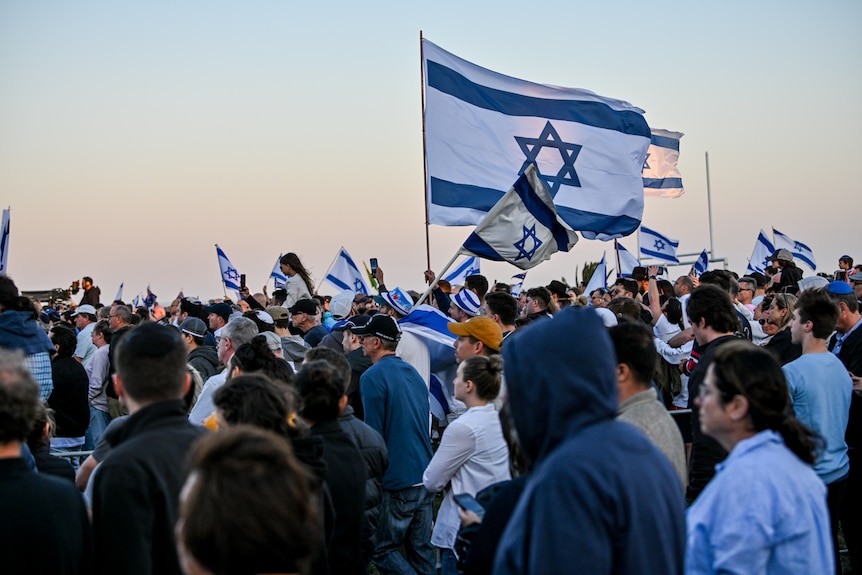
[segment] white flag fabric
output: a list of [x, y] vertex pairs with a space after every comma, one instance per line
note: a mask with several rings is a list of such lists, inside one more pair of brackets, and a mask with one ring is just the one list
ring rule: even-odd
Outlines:
[[682, 177], [678, 169], [679, 149], [680, 140], [684, 133], [658, 129], [651, 129], [651, 141], [643, 167], [643, 185], [645, 195], [655, 197], [675, 198], [684, 194]]
[[496, 261], [506, 261], [522, 269], [529, 269], [548, 259], [557, 251], [568, 251], [578, 240], [577, 233], [566, 224], [557, 213], [551, 196], [537, 172], [535, 165], [530, 165], [513, 186], [491, 209], [460, 249], [461, 253]]
[[3, 209], [2, 218], [2, 225], [0, 225], [0, 275], [8, 275], [8, 260], [10, 233], [10, 209]]
[[240, 288], [240, 275], [236, 268], [232, 264], [221, 248], [216, 244], [218, 259], [222, 280], [226, 289], [234, 290], [238, 292]]
[[123, 301], [123, 298], [124, 282], [121, 282], [115, 297], [113, 301]]
[[511, 295], [516, 298], [519, 297], [523, 287], [523, 285], [527, 272], [523, 272], [523, 273], [512, 276], [512, 280], [513, 279], [518, 281], [513, 282], [511, 286]]
[[468, 276], [473, 275], [480, 274], [480, 259], [474, 256], [467, 258], [453, 271], [443, 278], [451, 284], [449, 285], [463, 285]]
[[765, 273], [765, 268], [770, 265], [769, 259], [775, 250], [773, 243], [769, 239], [765, 231], [761, 229], [754, 246], [751, 257], [748, 264], [746, 273], [749, 274], [753, 272]]
[[677, 240], [673, 240], [645, 226], [641, 226], [640, 231], [640, 253], [642, 257], [649, 257], [677, 264], [679, 263], [676, 253], [679, 243]]
[[538, 84], [510, 77], [478, 66], [449, 53], [429, 41], [423, 40], [425, 91], [425, 132], [428, 181], [426, 187], [430, 223], [449, 226], [477, 224], [507, 190], [511, 182], [531, 164], [536, 164], [563, 221], [589, 239], [607, 239], [628, 235], [636, 229], [643, 215], [644, 195], [642, 170], [651, 135], [642, 110], [624, 101], [606, 98], [586, 90]]
[[270, 276], [273, 280], [274, 284], [274, 289], [280, 289], [284, 288], [287, 278], [281, 271], [280, 262], [283, 254], [280, 254], [277, 259], [271, 272]]
[[348, 290], [358, 294], [368, 295], [369, 291], [361, 273], [351, 257], [344, 247], [341, 247], [340, 251], [325, 278], [330, 283], [342, 290]]
[[806, 245], [798, 241], [794, 240], [788, 236], [773, 228], [774, 242], [775, 249], [788, 249], [794, 257], [795, 260], [801, 261], [813, 270], [816, 270], [816, 261], [812, 250]]
[[628, 277], [632, 275], [634, 271], [634, 268], [640, 266], [639, 260], [619, 242], [617, 242], [619, 257], [619, 269], [617, 269], [617, 277]]
[[708, 270], [709, 263], [708, 252], [704, 249], [694, 264], [693, 269], [697, 277], [698, 277]]
[[603, 252], [603, 256], [599, 264], [594, 271], [583, 293], [589, 298], [590, 294], [597, 289], [602, 288], [607, 288], [607, 272], [606, 257]]

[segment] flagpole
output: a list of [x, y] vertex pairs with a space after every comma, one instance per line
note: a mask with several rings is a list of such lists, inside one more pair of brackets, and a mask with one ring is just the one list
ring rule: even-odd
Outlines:
[[320, 287], [336, 261], [344, 248], [341, 245], [341, 247], [336, 255], [333, 259], [323, 277], [315, 288], [315, 292], [319, 294]]
[[425, 217], [426, 261], [427, 269], [431, 269], [430, 258], [430, 238], [429, 231], [430, 223], [429, 212], [427, 155], [426, 133], [425, 120], [425, 91], [424, 58], [423, 35], [422, 30], [420, 30], [420, 78], [421, 84], [420, 88], [421, 102], [422, 132], [423, 158], [423, 173], [424, 177], [423, 184], [425, 194]]
[[[220, 260], [218, 261], [219, 265], [219, 266], [221, 281], [223, 287], [223, 291], [224, 299], [227, 299], [226, 288], [224, 281], [224, 277], [222, 273], [222, 270]], [[214, 244], [217, 249], [217, 261], [218, 259], [218, 254], [219, 248], [218, 244]]]
[[714, 259], [715, 255], [713, 240], [712, 211], [711, 206], [711, 190], [710, 183], [709, 164], [708, 151], [705, 151], [706, 182], [707, 191], [708, 207], [709, 234], [710, 240], [710, 254]]
[[620, 257], [618, 240], [614, 239], [615, 256], [616, 262], [616, 267], [617, 279], [620, 279], [622, 277], [621, 270], [621, 262]]
[[460, 250], [454, 254], [450, 260], [438, 274], [435, 274], [435, 279], [415, 303], [414, 305], [418, 305], [423, 302], [437, 285], [439, 281], [451, 267], [461, 253]]

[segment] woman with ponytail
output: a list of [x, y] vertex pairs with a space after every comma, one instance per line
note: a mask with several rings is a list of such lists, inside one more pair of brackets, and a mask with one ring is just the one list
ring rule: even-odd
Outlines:
[[821, 440], [793, 416], [786, 382], [781, 368], [771, 354], [745, 341], [726, 343], [716, 351], [696, 401], [700, 409], [701, 431], [719, 442], [730, 454], [716, 469], [716, 474], [687, 512], [687, 542], [685, 568], [686, 574], [715, 573], [802, 574], [835, 572], [825, 486], [811, 468]]
[[423, 475], [423, 484], [431, 493], [446, 490], [431, 537], [431, 543], [442, 549], [442, 575], [458, 574], [457, 557], [454, 550], [460, 523], [458, 508], [453, 496], [463, 494], [474, 496], [481, 490], [493, 484], [510, 479], [509, 454], [498, 414], [492, 402], [498, 396], [501, 387], [502, 357], [498, 355], [469, 357], [460, 363], [454, 383], [454, 397], [468, 406], [466, 412], [447, 426], [437, 450]]
[[312, 278], [295, 253], [289, 252], [280, 259], [280, 267], [282, 272], [287, 278], [284, 288], [286, 292], [286, 298], [282, 306], [288, 308], [292, 307], [298, 300], [305, 299], [310, 299], [314, 290]]

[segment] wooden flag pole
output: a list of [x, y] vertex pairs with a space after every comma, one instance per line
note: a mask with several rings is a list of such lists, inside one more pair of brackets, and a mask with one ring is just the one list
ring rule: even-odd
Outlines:
[[425, 229], [426, 251], [426, 269], [431, 269], [430, 258], [430, 239], [429, 230], [430, 224], [429, 209], [427, 154], [425, 116], [425, 84], [424, 61], [423, 32], [420, 29], [420, 82], [422, 130], [423, 160], [423, 172], [424, 178], [423, 185], [425, 194]]
[[[437, 285], [440, 279], [452, 266], [457, 258], [462, 253], [458, 250], [440, 272], [439, 274], [435, 274], [435, 279], [415, 303], [414, 305], [419, 305], [427, 298], [430, 293]], [[447, 310], [440, 310], [445, 313]]]

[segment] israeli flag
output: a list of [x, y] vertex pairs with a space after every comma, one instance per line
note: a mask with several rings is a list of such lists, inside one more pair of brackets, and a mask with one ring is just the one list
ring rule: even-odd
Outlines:
[[274, 289], [283, 289], [288, 278], [281, 272], [280, 261], [283, 255], [284, 254], [280, 254], [277, 259], [271, 272], [270, 277], [274, 282]]
[[138, 308], [142, 306], [142, 300], [140, 296], [141, 295], [136, 295], [133, 300], [132, 304], [133, 310]]
[[465, 259], [456, 269], [446, 276], [443, 279], [453, 285], [463, 285], [467, 277], [473, 275], [480, 274], [480, 259], [474, 256]]
[[425, 85], [425, 132], [429, 223], [449, 226], [478, 224], [504, 194], [512, 180], [535, 163], [564, 222], [588, 239], [608, 239], [632, 234], [642, 219], [644, 200], [642, 170], [651, 135], [642, 110], [624, 101], [606, 98], [586, 90], [537, 84], [490, 71], [451, 54], [425, 39], [422, 44]]
[[0, 225], [0, 275], [8, 275], [8, 259], [10, 232], [10, 209], [8, 208], [3, 210], [2, 219], [2, 225]]
[[642, 257], [650, 257], [677, 264], [679, 263], [676, 253], [679, 243], [678, 241], [672, 240], [661, 234], [642, 225], [640, 231], [640, 253]]
[[157, 301], [157, 295], [151, 291], [150, 285], [148, 285], [146, 289], [146, 296], [143, 301], [146, 307], [151, 310]]
[[793, 239], [773, 228], [774, 242], [775, 249], [788, 249], [796, 260], [800, 260], [813, 270], [816, 270], [816, 261], [812, 250], [806, 245]]
[[681, 174], [678, 169], [679, 149], [680, 140], [684, 133], [656, 129], [651, 129], [651, 141], [643, 167], [643, 185], [645, 195], [655, 197], [675, 198], [684, 194]]
[[697, 276], [698, 277], [708, 270], [709, 262], [708, 254], [707, 250], [703, 250], [697, 260], [694, 264], [692, 268]]
[[240, 280], [240, 275], [236, 268], [232, 264], [221, 248], [216, 244], [218, 259], [222, 280], [226, 289], [234, 290], [238, 292], [240, 288], [239, 282]]
[[584, 291], [588, 298], [591, 293], [597, 289], [602, 288], [607, 288], [607, 270], [605, 253], [603, 256], [599, 264], [595, 269]]
[[115, 297], [113, 301], [123, 301], [123, 298], [124, 282], [121, 282]]
[[522, 290], [524, 281], [526, 276], [527, 272], [523, 272], [523, 273], [512, 276], [512, 279], [518, 280], [511, 284], [511, 295], [516, 298], [518, 298]]
[[463, 245], [459, 252], [496, 261], [506, 261], [522, 269], [529, 269], [548, 259], [556, 251], [568, 251], [578, 240], [577, 234], [558, 215], [550, 194], [541, 180], [535, 165], [530, 165], [513, 186], [492, 208]]
[[754, 246], [747, 268], [746, 273], [749, 274], [754, 272], [765, 273], [765, 269], [770, 263], [769, 259], [775, 250], [774, 246], [767, 236], [765, 231], [761, 229]]
[[632, 275], [634, 271], [634, 268], [640, 266], [639, 260], [619, 242], [617, 242], [619, 267], [617, 270], [617, 277], [628, 277]]
[[342, 290], [348, 290], [358, 294], [368, 295], [369, 291], [362, 274], [345, 248], [342, 246], [337, 256], [325, 278], [330, 283]]

